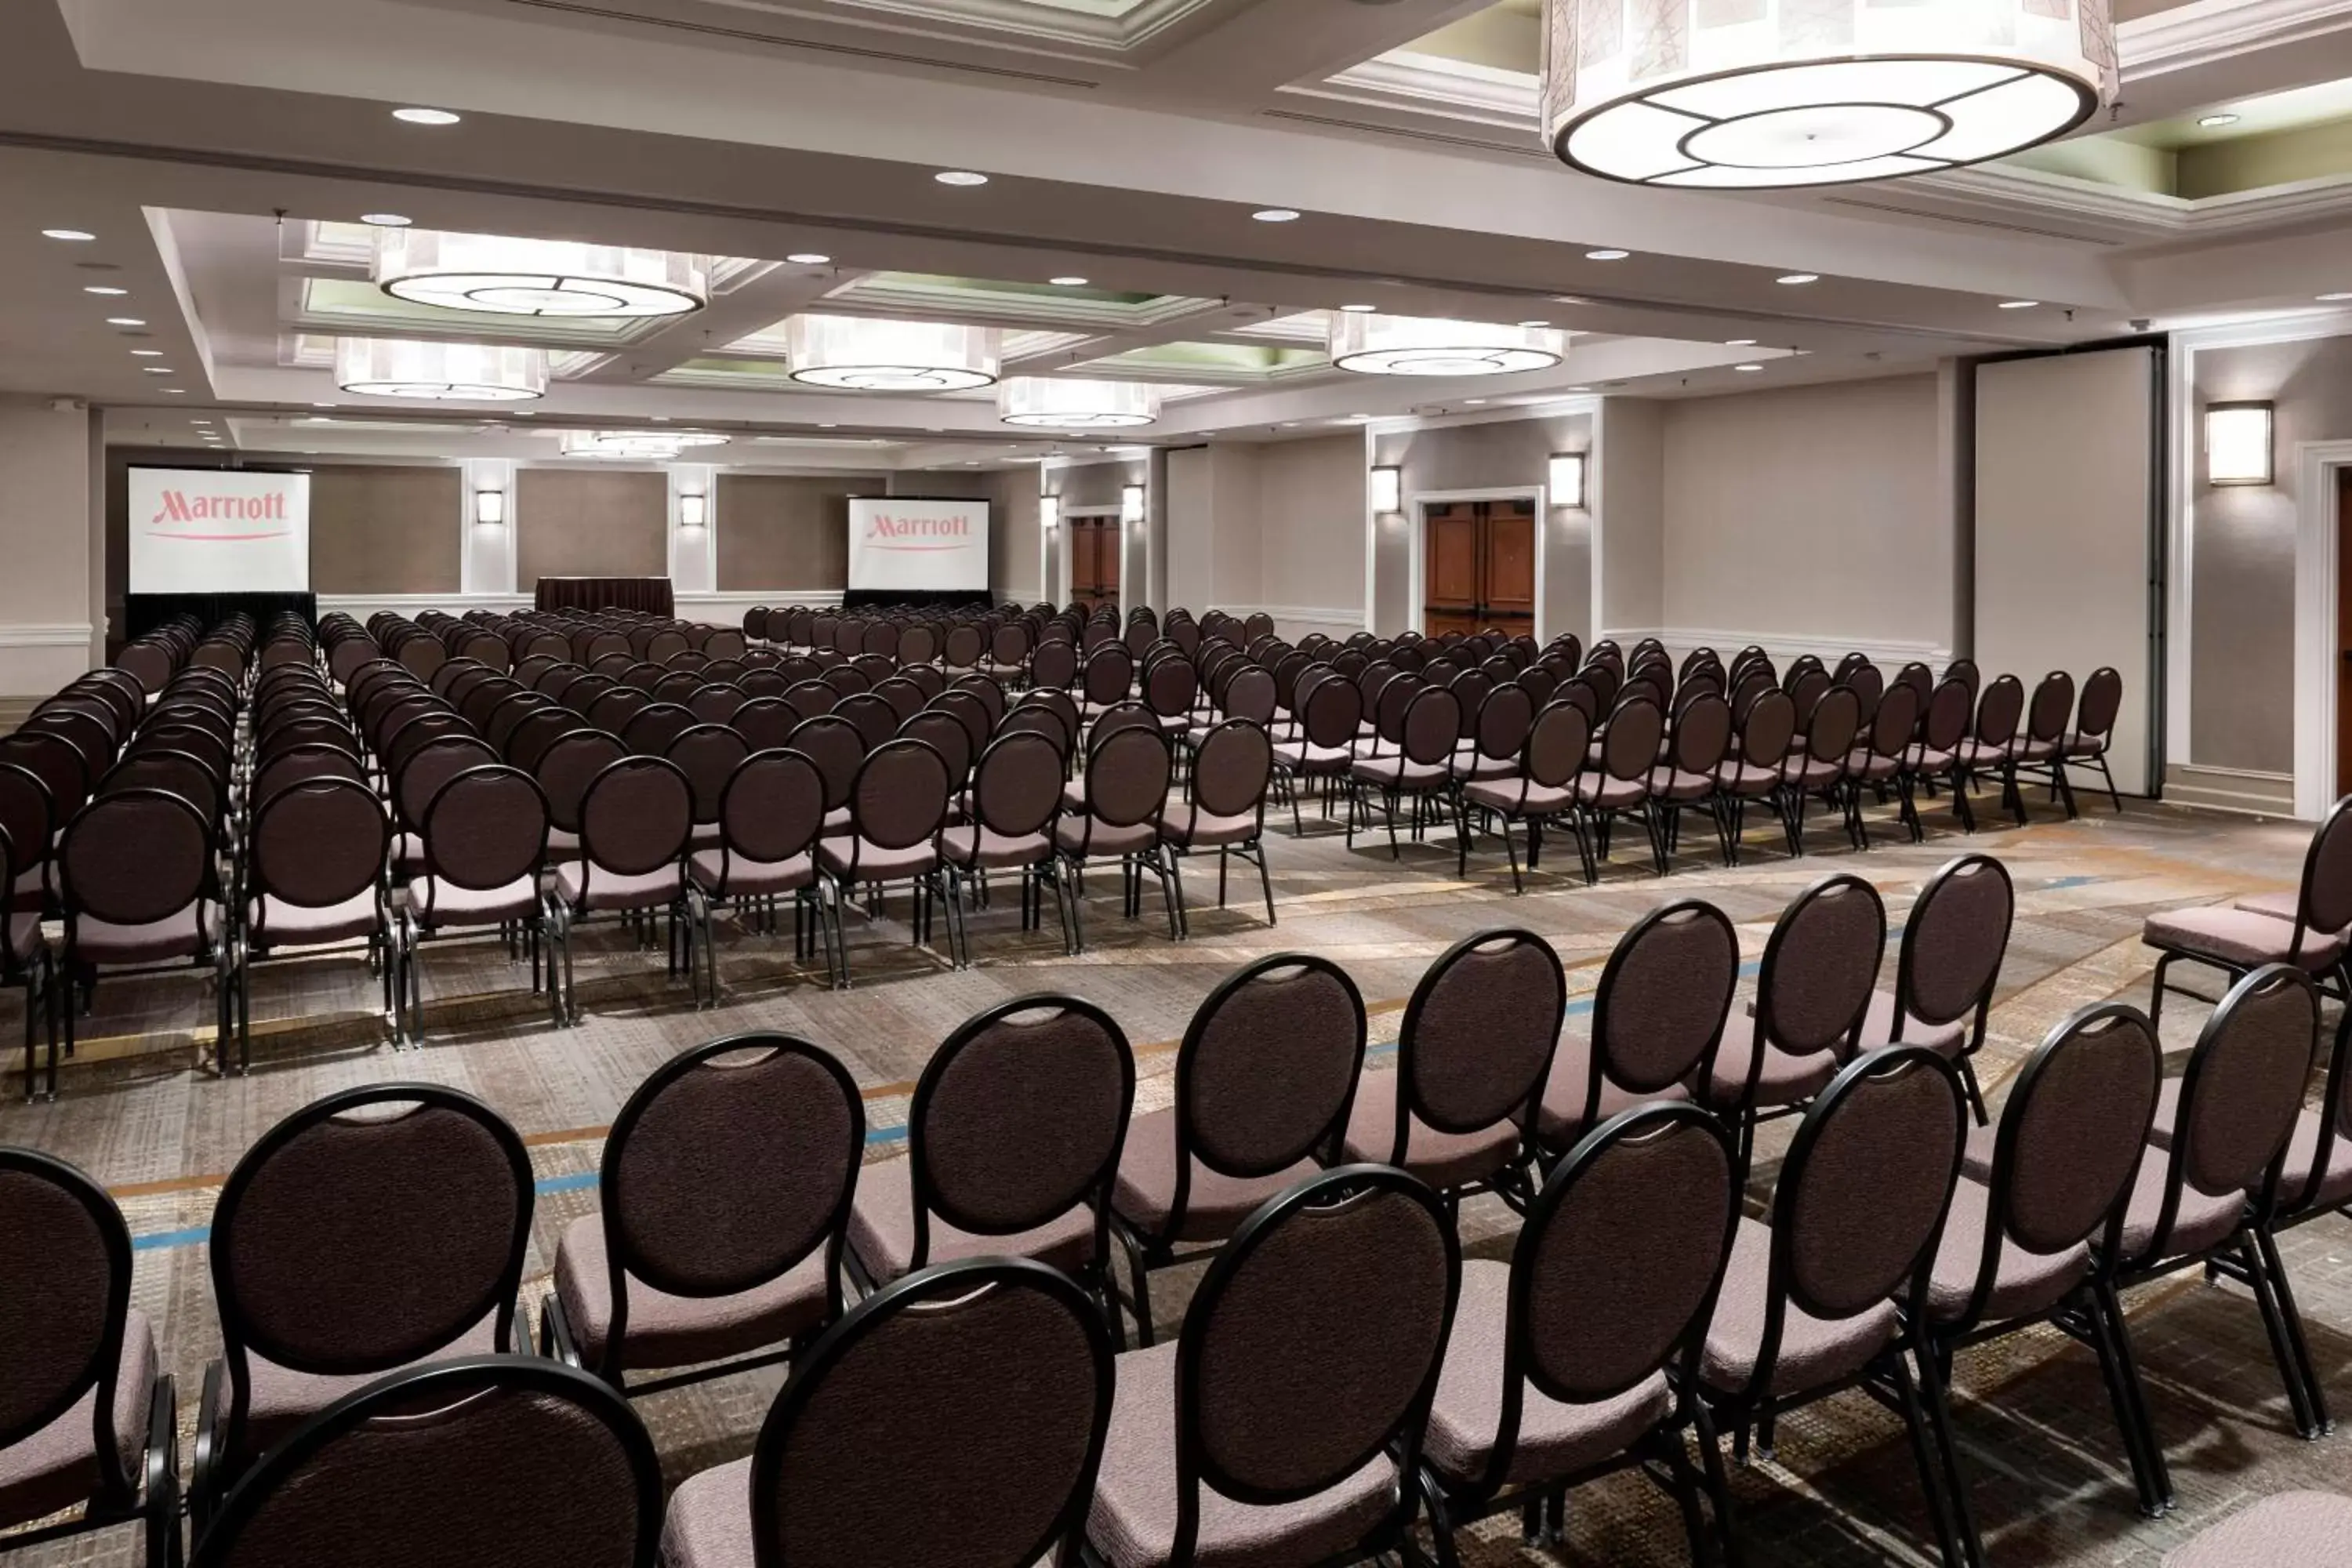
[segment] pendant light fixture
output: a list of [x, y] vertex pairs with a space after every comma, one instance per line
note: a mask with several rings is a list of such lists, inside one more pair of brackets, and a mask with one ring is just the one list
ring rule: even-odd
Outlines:
[[1160, 390], [1150, 384], [1076, 377], [1014, 376], [1001, 383], [998, 389], [999, 418], [1004, 424], [1023, 426], [1075, 429], [1133, 428], [1155, 423], [1160, 412]]
[[2065, 133], [2118, 94], [2110, 0], [1543, 0], [1542, 117], [1548, 142], [1573, 168], [1618, 181], [1693, 188], [1771, 188], [1861, 182], [1942, 170], [2006, 155]]
[[400, 299], [452, 310], [540, 317], [656, 317], [692, 311], [709, 301], [709, 258], [653, 249], [409, 228], [377, 229], [373, 279], [385, 292]]
[[990, 385], [998, 379], [1001, 335], [996, 330], [946, 322], [909, 321], [834, 315], [799, 315], [786, 321], [786, 346], [791, 379], [811, 384], [847, 390], [921, 393], [968, 389]]
[[344, 337], [336, 341], [334, 365], [336, 385], [346, 393], [409, 399], [488, 402], [520, 402], [542, 396], [549, 380], [546, 352], [534, 348], [435, 342]]
[[724, 444], [729, 437], [712, 432], [628, 429], [625, 430], [572, 430], [561, 433], [560, 448], [562, 457], [628, 460], [669, 460], [687, 448]]
[[1541, 369], [1559, 364], [1567, 355], [1568, 333], [1557, 330], [1454, 320], [1335, 312], [1328, 328], [1328, 356], [1338, 368], [1364, 374], [1459, 377], [1499, 374]]

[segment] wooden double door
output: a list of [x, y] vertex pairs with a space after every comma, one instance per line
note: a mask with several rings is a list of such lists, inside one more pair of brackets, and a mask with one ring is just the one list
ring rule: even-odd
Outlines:
[[1424, 576], [1423, 632], [1433, 638], [1453, 631], [1469, 634], [1494, 627], [1512, 636], [1535, 633], [1536, 508], [1533, 499], [1427, 504], [1424, 509]]
[[1071, 599], [1088, 613], [1106, 606], [1116, 610], [1119, 605], [1120, 557], [1123, 537], [1120, 521], [1115, 516], [1076, 517], [1067, 519]]

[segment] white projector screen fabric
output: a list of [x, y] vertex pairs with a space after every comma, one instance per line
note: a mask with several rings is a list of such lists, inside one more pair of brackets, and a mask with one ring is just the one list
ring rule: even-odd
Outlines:
[[128, 471], [128, 589], [133, 595], [307, 592], [310, 586], [309, 474], [132, 467]]
[[847, 586], [852, 590], [892, 592], [985, 592], [989, 586], [990, 505], [986, 500], [853, 497], [848, 500], [849, 561]]
[[2152, 651], [2151, 466], [2157, 386], [2152, 349], [2134, 347], [1984, 363], [1976, 377], [1974, 657], [1986, 679], [2014, 673], [2031, 694], [2043, 674], [2063, 669], [2080, 685], [2096, 668], [2112, 664], [2123, 678], [2123, 702], [2108, 757], [2116, 784], [2124, 793], [2147, 793], [2156, 663]]

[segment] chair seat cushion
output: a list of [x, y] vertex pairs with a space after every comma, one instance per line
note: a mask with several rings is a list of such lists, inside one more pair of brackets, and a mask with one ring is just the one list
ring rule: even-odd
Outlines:
[[1412, 1117], [1403, 1160], [1393, 1160], [1401, 1077], [1397, 1071], [1366, 1072], [1360, 1077], [1345, 1136], [1345, 1148], [1349, 1160], [1399, 1164], [1436, 1187], [1457, 1187], [1486, 1178], [1504, 1168], [1517, 1149], [1517, 1125], [1507, 1119], [1469, 1133], [1445, 1132]]
[[1464, 796], [1468, 802], [1509, 815], [1549, 816], [1569, 809], [1575, 802], [1574, 791], [1569, 786], [1545, 785], [1529, 781], [1526, 784], [1523, 799], [1520, 781], [1514, 779], [1474, 782], [1464, 788]]
[[[1510, 1265], [1494, 1259], [1471, 1259], [1463, 1264], [1460, 1292], [1425, 1441], [1424, 1455], [1440, 1472], [1458, 1483], [1482, 1477], [1499, 1435], [1503, 1402]], [[1523, 1389], [1520, 1419], [1507, 1482], [1532, 1482], [1580, 1470], [1621, 1453], [1671, 1414], [1673, 1401], [1664, 1373], [1655, 1373], [1616, 1397], [1585, 1405], [1553, 1401], [1530, 1383]]]
[[2107, 739], [2104, 736], [2086, 735], [2079, 731], [2070, 731], [2063, 738], [2063, 748], [2067, 757], [2094, 758], [2104, 755], [2107, 746]]
[[1225, 816], [1200, 810], [1181, 797], [1171, 795], [1160, 826], [1160, 836], [1171, 843], [1183, 848], [1206, 848], [1248, 843], [1259, 836], [1259, 816], [1255, 811]]
[[[1989, 1187], [1965, 1176], [1956, 1185], [1929, 1281], [1928, 1311], [1940, 1321], [1959, 1318], [1970, 1301], [1981, 1267], [1990, 1198]], [[2089, 1247], [2082, 1243], [2055, 1253], [2039, 1254], [2021, 1247], [2011, 1237], [2002, 1238], [1993, 1288], [1988, 1297], [1981, 1320], [1988, 1322], [2042, 1312], [2064, 1298], [2087, 1275], [2090, 1266]]]
[[[1806, 1055], [1792, 1054], [1766, 1042], [1754, 1091], [1754, 1103], [1766, 1107], [1793, 1104], [1813, 1097], [1833, 1079], [1840, 1065], [1836, 1051], [1827, 1049]], [[1713, 1069], [1708, 1098], [1718, 1107], [1738, 1104], [1746, 1092], [1747, 1076], [1754, 1060], [1759, 1031], [1753, 1027], [1727, 1027]]]
[[2056, 740], [2043, 740], [2028, 737], [2017, 742], [2016, 752], [2020, 760], [2038, 763], [2046, 763], [2061, 753], [2061, 743]]
[[948, 828], [942, 835], [941, 847], [946, 858], [956, 865], [989, 868], [1006, 868], [1035, 864], [1051, 857], [1051, 846], [1044, 832], [1009, 837], [979, 826], [964, 826]]
[[2267, 914], [2219, 907], [2191, 908], [2149, 916], [2143, 925], [2143, 942], [2157, 949], [2215, 959], [2237, 968], [2251, 968], [2273, 962], [2294, 962], [2315, 973], [2332, 967], [2345, 951], [2344, 934], [2304, 931], [2300, 952], [2290, 956], [2296, 927]]
[[1585, 1034], [1563, 1034], [1558, 1044], [1538, 1114], [1538, 1131], [1546, 1146], [1563, 1151], [1593, 1126], [1637, 1105], [1653, 1102], [1686, 1100], [1690, 1096], [1685, 1085], [1675, 1084], [1653, 1093], [1639, 1094], [1604, 1077], [1601, 1084], [1596, 1118], [1589, 1121], [1584, 1115], [1591, 1092], [1591, 1039]]
[[674, 862], [646, 872], [622, 875], [583, 860], [566, 864], [558, 869], [555, 881], [558, 896], [570, 907], [593, 910], [614, 910], [657, 908], [675, 902], [683, 893], [681, 865]]
[[[1120, 1354], [1108, 1436], [1088, 1517], [1087, 1536], [1114, 1568], [1158, 1568], [1172, 1556], [1179, 1510], [1175, 1396], [1175, 1342]], [[1287, 1503], [1264, 1507], [1234, 1500], [1205, 1484], [1199, 1488], [1200, 1512], [1195, 1562], [1202, 1564], [1280, 1564], [1296, 1568], [1341, 1557], [1388, 1515], [1399, 1479], [1394, 1463], [1383, 1453], [1325, 1492]]]
[[[0, 1450], [0, 1528], [14, 1528], [90, 1500], [103, 1483], [99, 1456], [93, 1443], [97, 1389], [94, 1385], [69, 1410], [23, 1439]], [[113, 1400], [111, 1429], [125, 1474], [137, 1485], [142, 1476], [149, 1410], [157, 1376], [158, 1356], [152, 1323], [135, 1306], [128, 1310]]]
[[663, 1568], [752, 1568], [755, 1561], [750, 1501], [751, 1458], [747, 1458], [692, 1475], [674, 1490], [667, 1505], [657, 1559]]
[[1810, 793], [1826, 789], [1839, 782], [1845, 775], [1843, 761], [1819, 761], [1791, 756], [1783, 765], [1782, 775], [1784, 783]]
[[1780, 787], [1782, 779], [1778, 769], [1762, 767], [1743, 762], [1737, 763], [1727, 763], [1718, 773], [1719, 785], [1727, 793], [1750, 797], [1768, 795]]
[[[1772, 1234], [1769, 1226], [1741, 1218], [1701, 1358], [1701, 1377], [1710, 1386], [1728, 1393], [1744, 1390], [1756, 1372], [1766, 1324]], [[1815, 1318], [1791, 1300], [1786, 1304], [1780, 1344], [1768, 1392], [1789, 1396], [1848, 1376], [1868, 1363], [1895, 1335], [1898, 1317], [1892, 1302], [1880, 1302], [1846, 1320]]]
[[1273, 750], [1276, 764], [1294, 773], [1339, 773], [1346, 770], [1355, 759], [1350, 749], [1320, 746], [1306, 740], [1277, 744]]
[[219, 924], [217, 909], [207, 900], [198, 900], [174, 914], [155, 921], [123, 926], [83, 914], [71, 923], [75, 953], [79, 962], [107, 964], [138, 964], [194, 956], [209, 949]]
[[1161, 1240], [1192, 1242], [1223, 1240], [1258, 1206], [1298, 1181], [1315, 1173], [1318, 1167], [1308, 1159], [1266, 1176], [1239, 1177], [1214, 1171], [1195, 1156], [1191, 1159], [1183, 1216], [1171, 1236], [1168, 1227], [1176, 1199], [1176, 1111], [1171, 1108], [1132, 1119], [1121, 1153], [1114, 1194], [1114, 1209], [1141, 1231]]
[[856, 878], [866, 881], [887, 881], [926, 875], [936, 868], [940, 859], [934, 844], [929, 838], [902, 848], [887, 849], [871, 842], [845, 836], [821, 839], [815, 851], [817, 865], [825, 874], [838, 878], [850, 875], [854, 855]]
[[696, 885], [719, 897], [755, 897], [798, 889], [809, 886], [814, 879], [814, 865], [807, 851], [777, 862], [762, 862], [715, 848], [696, 850], [689, 858], [689, 872]]
[[[353, 1375], [316, 1374], [286, 1368], [248, 1352], [251, 1384], [245, 1437], [239, 1460], [260, 1455], [312, 1415], [341, 1398], [400, 1368]], [[411, 1365], [496, 1352], [496, 1310], [457, 1339]], [[230, 1397], [230, 1379], [222, 1377], [220, 1416], [224, 1425]]]
[[488, 924], [512, 919], [527, 919], [536, 914], [540, 907], [539, 886], [535, 877], [526, 876], [500, 887], [487, 889], [467, 889], [431, 877], [418, 879], [408, 886], [408, 907], [425, 929]]
[[1992, 744], [1972, 739], [1962, 741], [1957, 750], [1961, 762], [1971, 766], [1999, 764], [2008, 760], [2011, 748], [2011, 743]]
[[1617, 779], [1601, 773], [1586, 773], [1575, 781], [1575, 789], [1581, 803], [1586, 806], [1604, 810], [1627, 809], [1640, 805], [1647, 794], [1647, 784], [1642, 780]]
[[[871, 1279], [878, 1283], [897, 1278], [913, 1268], [916, 1245], [910, 1160], [901, 1158], [868, 1164], [860, 1174], [849, 1226], [848, 1243]], [[1089, 1261], [1094, 1250], [1095, 1212], [1082, 1202], [1037, 1228], [1010, 1235], [980, 1235], [957, 1229], [934, 1214], [929, 1217], [927, 1265], [982, 1255], [1007, 1255], [1030, 1258], [1074, 1271]]]
[[578, 858], [581, 853], [581, 840], [577, 831], [551, 826], [548, 836], [546, 853], [548, 860], [551, 863]]
[[2289, 1491], [2267, 1496], [2205, 1530], [2163, 1560], [2163, 1568], [2335, 1568], [2352, 1562], [2352, 1500], [2330, 1491]]
[[[746, 1354], [781, 1343], [823, 1324], [830, 1310], [823, 1246], [775, 1279], [748, 1290], [712, 1299], [671, 1296], [633, 1278], [625, 1286], [628, 1310], [620, 1365], [632, 1370], [656, 1370], [685, 1366]], [[583, 1363], [593, 1369], [602, 1364], [614, 1320], [610, 1269], [602, 1215], [593, 1214], [572, 1221], [562, 1233], [554, 1270], [554, 1282]]]
[[1349, 769], [1350, 776], [1363, 782], [1406, 789], [1431, 788], [1447, 783], [1450, 773], [1445, 763], [1422, 763], [1401, 756], [1387, 756], [1356, 761]]
[[[2301, 1115], [2288, 1145], [2280, 1184], [2281, 1202], [2291, 1205], [2299, 1202], [2315, 1167], [2326, 1125], [2321, 1113], [2306, 1110]], [[2352, 1141], [2338, 1135], [2328, 1148], [2326, 1172], [2312, 1208], [2337, 1208], [2352, 1203]]]
[[1710, 776], [1678, 769], [1662, 769], [1653, 774], [1650, 782], [1651, 793], [1662, 798], [1683, 802], [1704, 800], [1715, 791], [1715, 783]]
[[1510, 778], [1518, 772], [1518, 760], [1514, 757], [1496, 757], [1481, 755], [1473, 748], [1466, 751], [1457, 751], [1451, 765], [1452, 775], [1458, 780], [1475, 781]]
[[1055, 826], [1055, 837], [1057, 847], [1071, 855], [1126, 856], [1143, 853], [1153, 848], [1158, 840], [1158, 828], [1150, 821], [1114, 827], [1097, 819], [1064, 817]]
[[[1948, 1058], [1958, 1056], [1969, 1034], [1965, 1022], [1957, 1019], [1941, 1025], [1930, 1025], [1907, 1013], [1903, 1023], [1902, 1044], [1926, 1046]], [[1895, 999], [1890, 992], [1874, 992], [1864, 1022], [1859, 1051], [1875, 1050], [1892, 1042]]]
[[[2235, 900], [2232, 906], [2235, 910], [2263, 914], [2281, 921], [2293, 921], [2298, 918], [2300, 911], [2300, 890], [2290, 889], [2277, 892], [2252, 895]], [[2352, 936], [2352, 931], [2339, 932], [2338, 936]]]
[[[2245, 1211], [2245, 1195], [2242, 1193], [2206, 1194], [2183, 1177], [2175, 1223], [2164, 1247], [2164, 1256], [2174, 1257], [2204, 1250], [2229, 1237], [2237, 1227]], [[2170, 1152], [2151, 1142], [2144, 1152], [2127, 1204], [2121, 1242], [2124, 1258], [2139, 1260], [2154, 1241], [2163, 1199]]]
[[382, 912], [374, 889], [368, 889], [340, 903], [315, 908], [295, 905], [269, 894], [250, 902], [247, 929], [257, 950], [271, 946], [331, 942], [372, 935], [382, 928]]

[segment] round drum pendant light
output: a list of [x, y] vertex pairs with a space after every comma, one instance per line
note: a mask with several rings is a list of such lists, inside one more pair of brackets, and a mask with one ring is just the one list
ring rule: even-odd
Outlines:
[[924, 393], [989, 386], [998, 379], [1001, 335], [994, 330], [944, 322], [903, 321], [832, 315], [804, 315], [790, 318], [785, 331], [791, 379], [812, 384], [848, 390]]
[[708, 302], [708, 258], [657, 250], [409, 228], [378, 230], [373, 276], [380, 288], [397, 298], [452, 310], [542, 317], [656, 317], [695, 310]]
[[1544, 0], [1543, 125], [1555, 153], [1578, 170], [1620, 181], [1695, 188], [1772, 188], [1861, 182], [1942, 170], [2002, 156], [2065, 133], [2116, 96], [2118, 83], [2109, 0], [1927, 0], [1920, 5], [1848, 0]]
[[1000, 422], [1013, 426], [1074, 429], [1134, 428], [1156, 422], [1160, 410], [1159, 389], [1149, 384], [1071, 377], [1015, 376], [1003, 381], [997, 389]]
[[535, 348], [347, 337], [336, 340], [335, 381], [342, 391], [360, 395], [412, 399], [518, 403], [543, 396], [548, 383], [548, 364], [545, 351]]
[[724, 444], [729, 437], [716, 433], [636, 430], [563, 431], [559, 443], [562, 457], [648, 460], [667, 460], [676, 458], [684, 448]]
[[1568, 333], [1554, 330], [1454, 320], [1342, 313], [1332, 316], [1328, 334], [1328, 355], [1338, 368], [1365, 374], [1434, 376], [1479, 376], [1538, 370], [1559, 364], [1567, 355]]

